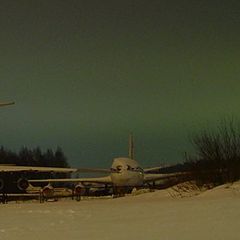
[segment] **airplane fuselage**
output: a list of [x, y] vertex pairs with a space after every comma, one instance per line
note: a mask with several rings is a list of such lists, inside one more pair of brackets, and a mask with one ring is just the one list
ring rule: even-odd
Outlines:
[[110, 175], [112, 180], [113, 186], [120, 187], [133, 187], [142, 186], [144, 181], [144, 177], [143, 170], [140, 168], [138, 163], [134, 160], [129, 158], [115, 158], [112, 165], [111, 169], [111, 173]]

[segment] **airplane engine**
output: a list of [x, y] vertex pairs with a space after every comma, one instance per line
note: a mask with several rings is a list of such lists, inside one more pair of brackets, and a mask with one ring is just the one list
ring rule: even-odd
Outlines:
[[50, 185], [46, 185], [48, 186], [43, 187], [42, 192], [43, 196], [47, 198], [52, 197], [53, 197], [54, 193], [54, 188]]
[[17, 185], [18, 189], [21, 190], [25, 190], [29, 187], [29, 183], [27, 179], [25, 178], [20, 178], [19, 180], [18, 178]]
[[77, 184], [74, 189], [75, 195], [79, 195], [80, 196], [84, 195], [86, 191], [85, 187], [81, 184]]
[[3, 190], [5, 183], [4, 185], [4, 180], [2, 179], [0, 179], [0, 190]]

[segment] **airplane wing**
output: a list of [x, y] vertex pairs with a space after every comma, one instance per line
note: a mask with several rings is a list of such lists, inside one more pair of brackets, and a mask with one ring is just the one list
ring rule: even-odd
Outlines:
[[14, 102], [0, 102], [0, 107], [7, 106], [8, 105], [12, 105], [16, 103]]
[[44, 167], [26, 166], [17, 166], [13, 164], [0, 164], [0, 172], [19, 172], [23, 171], [34, 172], [58, 172], [67, 173], [71, 173], [75, 172], [75, 173], [79, 172], [84, 173], [90, 172], [99, 173], [109, 173], [111, 172], [110, 169], [89, 168], [67, 168], [49, 167]]
[[77, 178], [59, 179], [50, 179], [28, 180], [30, 184], [31, 183], [52, 183], [61, 182], [84, 183], [95, 183], [108, 184], [112, 184], [112, 181], [110, 176], [106, 176], [106, 177], [86, 178]]
[[186, 173], [172, 173], [168, 174], [145, 174], [144, 177], [144, 182], [151, 182], [163, 179], [167, 179], [175, 177], [184, 175]]
[[153, 171], [157, 171], [165, 167], [160, 166], [162, 167], [155, 167], [143, 169], [145, 174], [146, 173]]
[[5, 165], [0, 165], [0, 172], [53, 172], [64, 173], [68, 173], [77, 172], [77, 169], [75, 168], [66, 168], [48, 167], [41, 167], [27, 166], [23, 166]]
[[92, 173], [90, 172], [99, 173], [111, 173], [111, 170], [109, 169], [92, 168], [78, 168], [76, 172], [87, 173]]

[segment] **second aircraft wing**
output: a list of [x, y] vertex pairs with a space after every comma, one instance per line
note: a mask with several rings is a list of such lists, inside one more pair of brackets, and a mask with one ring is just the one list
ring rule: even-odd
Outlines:
[[79, 170], [75, 168], [67, 168], [49, 167], [42, 167], [28, 166], [24, 166], [6, 165], [0, 165], [0, 172], [52, 172], [65, 173], [69, 173], [76, 172]]
[[108, 184], [112, 184], [112, 181], [110, 176], [106, 176], [106, 177], [87, 178], [75, 178], [57, 179], [46, 179], [32, 180], [28, 180], [30, 184], [31, 183], [52, 183], [61, 182], [84, 183], [95, 183]]
[[175, 177], [184, 175], [186, 173], [171, 173], [169, 174], [144, 174], [144, 182], [151, 182], [163, 179], [167, 179]]

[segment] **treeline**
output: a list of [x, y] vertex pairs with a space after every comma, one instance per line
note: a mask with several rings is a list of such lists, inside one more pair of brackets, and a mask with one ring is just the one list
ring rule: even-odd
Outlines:
[[214, 130], [205, 130], [193, 136], [191, 140], [196, 153], [186, 156], [186, 160], [183, 165], [186, 171], [190, 171], [192, 173], [193, 179], [195, 179], [198, 185], [211, 184], [215, 186], [229, 182], [233, 182], [240, 179], [240, 126], [236, 120], [230, 119], [232, 120], [223, 120], [218, 127]]
[[5, 148], [2, 145], [0, 148], [0, 164], [12, 164], [20, 166], [31, 166], [52, 167], [69, 167], [66, 156], [64, 154], [61, 148], [59, 147], [54, 151], [51, 149], [47, 149], [44, 153], [39, 147], [32, 149], [30, 149], [26, 147], [22, 147], [19, 152], [14, 152]]
[[[51, 149], [47, 149], [46, 151], [42, 151], [39, 147], [32, 149], [26, 148], [28, 147], [23, 147], [17, 152], [12, 151], [7, 149], [2, 146], [0, 149], [0, 164], [12, 164], [18, 166], [55, 167], [69, 167], [67, 160], [61, 148], [59, 146], [55, 151]], [[20, 191], [17, 187], [16, 183], [20, 178], [35, 179], [63, 178], [70, 177], [70, 174], [66, 173], [48, 172], [35, 172], [28, 171], [24, 172], [12, 172], [11, 174], [7, 173], [0, 173], [0, 179], [4, 180], [5, 184], [5, 188], [9, 192], [15, 193]], [[38, 184], [42, 186], [46, 184], [44, 184]]]

